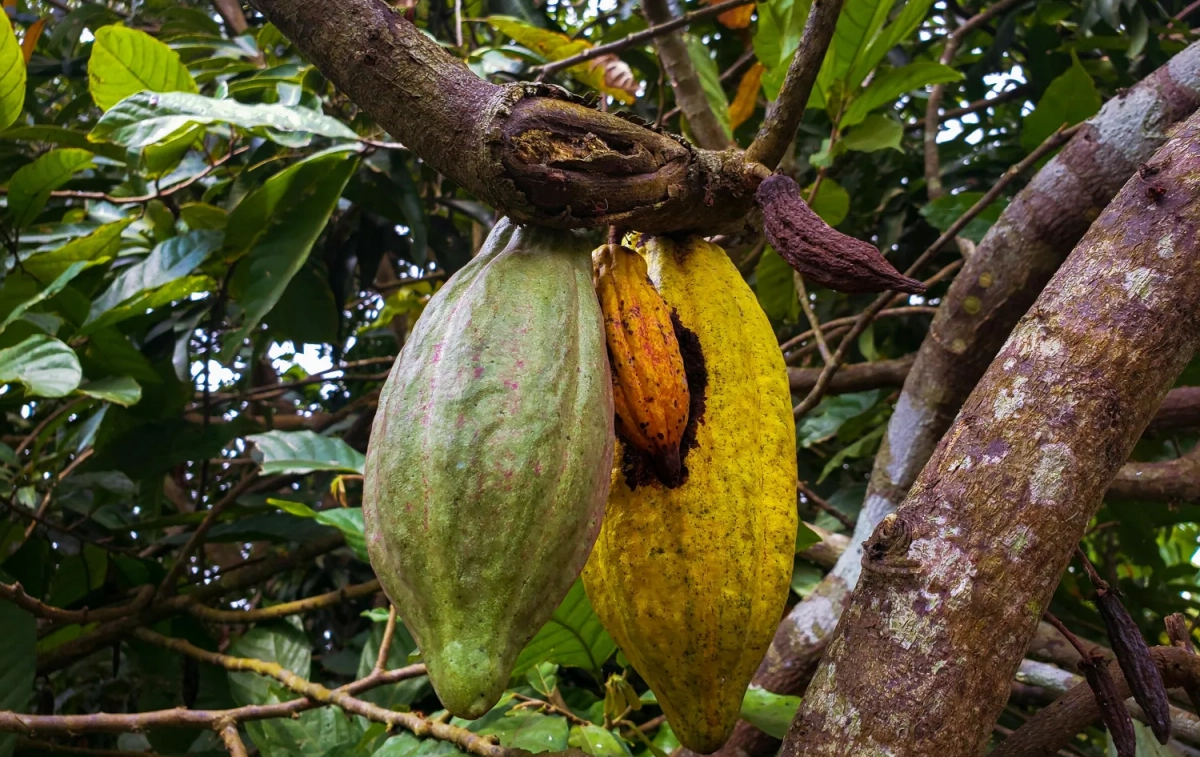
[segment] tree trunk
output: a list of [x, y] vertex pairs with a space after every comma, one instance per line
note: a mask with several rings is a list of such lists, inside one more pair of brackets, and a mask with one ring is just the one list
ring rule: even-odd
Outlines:
[[[795, 607], [783, 621], [753, 683], [784, 695], [802, 692], [860, 575], [861, 544], [887, 514], [895, 511], [967, 397], [1013, 327], [1095, 217], [1142, 162], [1164, 143], [1166, 129], [1192, 112], [1200, 101], [1200, 44], [1193, 44], [1151, 75], [1111, 102], [1016, 196], [951, 285], [908, 376], [877, 458], [851, 548], [811, 595]], [[779, 742], [742, 721], [722, 754], [731, 757], [740, 753], [763, 755], [772, 753]]]
[[1126, 185], [1093, 226], [1008, 339], [914, 485], [898, 514], [883, 520], [863, 549], [863, 574], [784, 743], [784, 757], [888, 754], [894, 757], [980, 754], [1007, 696], [1009, 684], [1061, 574], [1112, 479], [1200, 340], [1200, 273], [1200, 116], [1193, 116]]

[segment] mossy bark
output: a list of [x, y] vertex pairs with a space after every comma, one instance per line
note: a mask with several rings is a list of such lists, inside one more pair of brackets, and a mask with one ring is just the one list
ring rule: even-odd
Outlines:
[[[1170, 386], [1200, 344], [1200, 316], [1194, 306], [1200, 294], [1200, 116], [1192, 116], [1125, 186], [1096, 222], [1009, 337], [921, 473], [897, 515], [883, 521], [872, 539], [901, 532], [909, 538], [886, 540], [886, 548], [864, 556], [864, 571], [785, 741], [783, 756], [980, 754], [1007, 696], [1010, 682], [1063, 569], [1108, 486]], [[1148, 179], [1166, 192], [1156, 199], [1147, 192]]]

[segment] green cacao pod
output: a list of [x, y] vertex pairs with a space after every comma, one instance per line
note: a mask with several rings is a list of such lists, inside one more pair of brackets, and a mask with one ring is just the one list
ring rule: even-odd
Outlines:
[[370, 560], [386, 592], [420, 647], [433, 685], [444, 706], [457, 717], [476, 718], [487, 712], [503, 693], [519, 652], [552, 614], [581, 571], [599, 532], [608, 491], [613, 450], [613, 408], [602, 316], [592, 285], [590, 256], [586, 242], [569, 232], [517, 226], [505, 218], [493, 230], [480, 253], [431, 299], [393, 367], [381, 393], [366, 459], [363, 512]]

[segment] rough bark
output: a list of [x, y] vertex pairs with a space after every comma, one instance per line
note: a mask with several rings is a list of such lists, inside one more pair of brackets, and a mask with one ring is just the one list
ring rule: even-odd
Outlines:
[[1194, 450], [1189, 454], [1170, 461], [1147, 463], [1130, 463], [1122, 467], [1109, 489], [1108, 497], [1119, 500], [1140, 500], [1174, 502], [1200, 502], [1200, 450]]
[[1147, 429], [1151, 433], [1164, 433], [1184, 428], [1194, 428], [1200, 426], [1200, 387], [1181, 387], [1172, 390], [1164, 400], [1155, 418]]
[[687, 230], [709, 234], [743, 229], [757, 185], [770, 173], [765, 166], [748, 162], [738, 150], [711, 151], [695, 148], [680, 137], [649, 129], [636, 120], [599, 112], [555, 86], [530, 84], [496, 85], [483, 81], [381, 0], [339, 0], [336, 4], [311, 0], [254, 0], [254, 4], [335, 84], [391, 134], [438, 171], [516, 221], [563, 229], [613, 225], [653, 233]]
[[1008, 692], [1008, 686], [1063, 569], [1109, 484], [1200, 341], [1200, 315], [1193, 306], [1200, 294], [1200, 115], [1188, 120], [1145, 168], [1166, 191], [1157, 201], [1147, 196], [1144, 180], [1135, 174], [1097, 220], [1006, 342], [916, 481], [900, 512], [882, 521], [863, 550], [864, 577], [853, 594], [783, 745], [784, 757], [865, 754], [916, 755], [981, 753]]
[[[1064, 149], [1040, 171], [1006, 209], [952, 284], [911, 369], [877, 459], [851, 548], [811, 595], [794, 607], [782, 624], [754, 682], [774, 692], [793, 694], [802, 690], [860, 574], [861, 544], [885, 515], [894, 511], [1011, 329], [1099, 212], [1131, 174], [1165, 141], [1165, 129], [1195, 110], [1200, 94], [1200, 44], [1192, 45], [1123, 95], [1110, 101]], [[722, 753], [763, 755], [771, 753], [779, 743], [743, 721]]]
[[[729, 146], [730, 141], [712, 109], [702, 87], [681, 32], [671, 32], [656, 38], [656, 44], [661, 64], [669, 79], [677, 103], [685, 118], [698, 146], [709, 149], [723, 149]], [[647, 21], [653, 26], [671, 21], [671, 14], [666, 0], [643, 0], [643, 11]]]

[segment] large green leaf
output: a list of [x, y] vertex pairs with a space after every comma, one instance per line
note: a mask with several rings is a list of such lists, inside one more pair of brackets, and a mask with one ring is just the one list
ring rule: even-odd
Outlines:
[[836, 26], [833, 40], [831, 44], [832, 58], [832, 65], [826, 64], [833, 79], [844, 81], [850, 69], [862, 59], [884, 23], [893, 4], [892, 0], [846, 0]]
[[221, 361], [226, 362], [240, 349], [245, 338], [280, 299], [292, 278], [302, 267], [326, 223], [358, 161], [343, 148], [324, 152], [293, 165], [272, 177], [239, 204], [230, 216], [226, 231], [226, 246], [237, 252], [247, 251], [244, 259], [238, 262], [229, 287], [231, 298], [244, 310], [241, 328], [227, 340]]
[[17, 120], [23, 108], [27, 74], [22, 52], [9, 19], [6, 13], [0, 13], [4, 18], [0, 20], [0, 129], [6, 128]]
[[776, 739], [783, 739], [800, 704], [801, 697], [780, 695], [752, 685], [747, 690], [744, 696], [741, 712], [742, 718]]
[[19, 228], [29, 225], [39, 214], [48, 200], [52, 191], [66, 183], [76, 172], [92, 166], [92, 153], [78, 148], [65, 148], [52, 150], [16, 171], [9, 184], [8, 205], [14, 225]]
[[[205, 261], [210, 254], [220, 248], [224, 236], [219, 232], [201, 230], [168, 239], [156, 246], [144, 260], [122, 270], [107, 290], [94, 299], [85, 325], [94, 324], [102, 320], [102, 315], [140, 295], [160, 288], [190, 274]], [[103, 322], [114, 322], [109, 318]]]
[[105, 262], [115, 256], [120, 248], [122, 234], [135, 219], [131, 217], [101, 226], [86, 236], [75, 238], [58, 248], [50, 250], [35, 252], [22, 260], [21, 269], [41, 282], [53, 281], [75, 263], [82, 261], [94, 264]]
[[[811, 204], [812, 210], [833, 228], [839, 225], [846, 217], [849, 211], [850, 199], [848, 192], [837, 182], [829, 178], [824, 178], [817, 188], [817, 193]], [[811, 186], [805, 189], [805, 198], [811, 191]]]
[[340, 139], [357, 139], [356, 133], [336, 119], [303, 107], [290, 107], [279, 104], [243, 104], [233, 100], [222, 100], [180, 92], [159, 93], [139, 92], [128, 97], [113, 106], [97, 123], [90, 135], [90, 140], [112, 142], [131, 149], [138, 149], [163, 142], [193, 126], [224, 123], [289, 146], [302, 146], [314, 135]]
[[900, 145], [904, 130], [902, 125], [893, 118], [879, 114], [869, 116], [845, 135], [842, 140], [846, 149], [864, 152], [872, 152], [884, 149], [894, 149], [901, 152]]
[[878, 107], [891, 103], [904, 94], [930, 85], [955, 81], [962, 79], [963, 75], [949, 67], [939, 63], [928, 61], [919, 61], [899, 68], [888, 71], [876, 77], [867, 88], [857, 95], [845, 112], [839, 124], [840, 128], [846, 128], [862, 122], [871, 111]]
[[247, 436], [247, 440], [255, 444], [264, 475], [291, 474], [303, 474], [315, 471], [340, 471], [362, 474], [366, 458], [339, 438], [320, 435], [309, 430], [288, 432], [278, 430]]
[[[0, 646], [0, 710], [15, 712], [25, 712], [33, 693], [36, 658], [36, 620], [31, 614], [8, 602], [0, 602], [0, 636], [5, 640]], [[11, 757], [16, 743], [16, 733], [0, 735], [0, 757]]]
[[[753, 47], [758, 61], [769, 70], [787, 66], [792, 56], [798, 48], [803, 30], [811, 5], [811, 0], [768, 0], [757, 5], [759, 19], [753, 39]], [[770, 99], [774, 99], [774, 94], [768, 93]]]
[[0, 384], [20, 383], [24, 385], [28, 395], [47, 397], [61, 397], [73, 391], [79, 384], [82, 378], [82, 371], [78, 358], [73, 350], [61, 341], [39, 333], [12, 347], [0, 350]]
[[921, 26], [934, 0], [908, 0], [894, 21], [883, 30], [858, 57], [845, 75], [846, 86], [851, 89], [857, 89], [875, 67], [879, 65], [890, 50], [902, 41], [907, 39]]
[[105, 401], [128, 407], [138, 403], [142, 395], [141, 386], [133, 378], [126, 376], [111, 377], [90, 382], [79, 387], [77, 391], [81, 394]]
[[514, 667], [513, 675], [520, 675], [530, 668], [543, 662], [552, 662], [557, 664], [586, 669], [599, 678], [601, 667], [616, 649], [615, 643], [604, 629], [589, 602], [581, 580], [577, 580], [551, 618], [526, 646], [519, 656]]
[[[91, 264], [87, 261], [78, 261], [73, 263], [51, 283], [28, 299], [15, 306], [0, 324], [0, 332], [19, 319], [34, 306], [41, 302], [54, 296], [59, 292], [84, 269]], [[6, 281], [5, 293], [7, 294], [8, 287], [22, 277], [19, 272], [12, 274]], [[24, 277], [27, 282], [29, 277]]]
[[[487, 20], [489, 24], [521, 45], [551, 61], [563, 60], [593, 47], [592, 43], [584, 39], [574, 39], [564, 34], [528, 24], [516, 18], [501, 16], [490, 16]], [[632, 103], [635, 99], [636, 86], [629, 88], [633, 80], [632, 73], [624, 62], [612, 55], [608, 55], [567, 68], [567, 73], [577, 80], [626, 104]], [[618, 76], [608, 76], [610, 66]]]
[[1082, 122], [1096, 113], [1101, 106], [1101, 97], [1092, 79], [1072, 51], [1072, 65], [1061, 75], [1051, 81], [1035, 108], [1024, 120], [1021, 136], [1021, 146], [1030, 152], [1059, 128]]
[[89, 89], [96, 104], [103, 110], [107, 110], [128, 96], [141, 91], [160, 92], [197, 92], [197, 86], [176, 52], [162, 42], [141, 31], [117, 25], [108, 25], [97, 30], [88, 66]]

